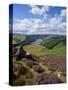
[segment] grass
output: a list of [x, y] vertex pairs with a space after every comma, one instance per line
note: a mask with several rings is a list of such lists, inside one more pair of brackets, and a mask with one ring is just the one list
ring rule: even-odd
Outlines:
[[16, 44], [21, 42], [25, 40], [26, 37], [23, 35], [13, 35], [13, 44]]
[[55, 55], [53, 54], [58, 55], [63, 56], [61, 55], [65, 56], [66, 54], [66, 48], [64, 44], [62, 43], [59, 44], [52, 49], [52, 54]]
[[28, 45], [24, 46], [24, 49], [34, 55], [38, 56], [51, 55], [61, 56], [65, 56], [66, 52], [66, 48], [64, 44], [62, 43], [59, 44], [52, 49], [47, 49], [46, 47], [39, 45]]
[[57, 45], [62, 42], [65, 43], [66, 40], [64, 36], [63, 38], [48, 38], [44, 40], [43, 41], [41, 44], [42, 45], [48, 48], [48, 49], [52, 49]]
[[17, 41], [13, 40], [13, 44], [16, 44], [16, 42]]
[[[49, 38], [51, 37], [47, 38], [46, 40], [42, 40], [44, 41], [39, 45], [26, 45], [25, 44], [24, 49], [34, 55], [38, 56], [51, 55], [55, 55], [58, 56], [56, 55], [65, 56], [66, 52], [66, 48], [64, 42], [65, 42], [65, 38], [64, 37], [62, 38], [63, 37], [57, 38]], [[21, 43], [19, 42], [25, 41], [26, 37], [27, 36], [21, 35], [13, 35], [13, 44], [14, 44]], [[30, 40], [31, 40], [31, 39], [30, 38]], [[27, 41], [28, 43], [28, 40]], [[24, 43], [25, 42], [23, 42], [23, 43]]]
[[47, 54], [48, 50], [48, 49], [43, 46], [39, 45], [28, 45], [24, 46], [24, 49], [34, 55], [38, 56], [45, 55], [46, 52]]

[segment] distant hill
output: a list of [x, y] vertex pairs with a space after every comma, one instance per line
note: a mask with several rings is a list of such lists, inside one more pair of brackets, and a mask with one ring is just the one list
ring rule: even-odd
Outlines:
[[43, 39], [47, 37], [49, 35], [26, 35], [26, 38], [23, 42], [23, 44], [28, 45], [26, 44], [31, 44], [32, 43], [38, 39]]
[[13, 37], [13, 44], [17, 44], [24, 41], [26, 38], [24, 35], [18, 35], [14, 34]]
[[[25, 45], [30, 44], [34, 42], [37, 42], [37, 39], [39, 43], [39, 39], [40, 40], [44, 41], [41, 43], [41, 45], [50, 47], [48, 45], [48, 43], [53, 42], [53, 45], [59, 42], [63, 39], [64, 39], [65, 36], [53, 35], [27, 35], [17, 34], [13, 34], [13, 44], [20, 44]], [[57, 40], [56, 41], [56, 42], [53, 41]], [[46, 39], [47, 39], [47, 40], [46, 41]]]
[[42, 40], [48, 36], [49, 35], [24, 35], [16, 34], [18, 35], [14, 34], [13, 37], [13, 44], [20, 44], [25, 45], [30, 44], [38, 39], [42, 39]]
[[56, 55], [61, 56], [65, 56], [66, 52], [66, 37], [64, 36], [60, 36], [58, 37], [48, 37], [43, 40], [44, 41], [40, 43], [42, 44], [36, 45], [25, 45], [24, 48], [25, 50], [33, 54], [38, 56], [49, 55], [54, 55], [58, 56]]
[[62, 42], [57, 45], [53, 47], [55, 48], [49, 49], [41, 45], [26, 45], [24, 46], [24, 50], [31, 53], [32, 54], [36, 56], [43, 56], [50, 55], [61, 56], [65, 56], [66, 54], [66, 47]]
[[48, 49], [52, 49], [53, 48], [57, 45], [62, 42], [65, 44], [66, 40], [66, 37], [64, 36], [58, 36], [50, 37], [50, 36], [46, 38], [42, 41], [44, 42], [41, 42], [41, 45], [47, 47]]
[[[37, 56], [50, 55], [59, 55], [64, 56], [66, 53], [66, 37], [65, 36], [55, 35], [15, 35], [17, 34], [13, 35], [13, 45], [23, 45], [25, 50]], [[40, 41], [41, 39], [42, 41], [43, 42]]]

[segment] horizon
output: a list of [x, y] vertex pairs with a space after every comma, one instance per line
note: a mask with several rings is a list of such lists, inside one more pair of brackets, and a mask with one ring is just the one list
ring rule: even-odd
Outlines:
[[[15, 34], [18, 35], [51, 35], [62, 36], [66, 36], [66, 33], [65, 35], [63, 34], [27, 34], [17, 33], [13, 33], [14, 36]], [[12, 34], [11, 32], [10, 34]]]

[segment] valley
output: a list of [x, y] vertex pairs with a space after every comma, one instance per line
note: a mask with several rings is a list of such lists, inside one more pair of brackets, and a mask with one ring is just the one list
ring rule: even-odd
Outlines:
[[13, 70], [14, 84], [15, 86], [22, 85], [33, 85], [44, 84], [48, 84], [65, 83], [66, 81], [66, 36], [57, 35], [53, 36], [55, 35], [13, 35]]

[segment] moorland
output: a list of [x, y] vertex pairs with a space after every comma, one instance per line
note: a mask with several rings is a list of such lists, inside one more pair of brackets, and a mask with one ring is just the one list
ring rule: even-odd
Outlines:
[[33, 85], [48, 84], [65, 83], [66, 81], [66, 36], [60, 35], [25, 35], [17, 34], [13, 34], [13, 42], [12, 40], [13, 48], [13, 83], [15, 86], [24, 85]]

